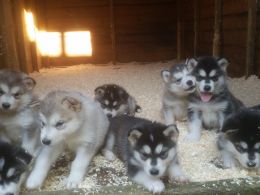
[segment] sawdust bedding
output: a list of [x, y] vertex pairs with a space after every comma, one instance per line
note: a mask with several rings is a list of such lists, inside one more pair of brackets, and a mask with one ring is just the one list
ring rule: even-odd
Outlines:
[[[134, 62], [125, 64], [116, 64], [118, 65], [106, 64], [95, 65], [89, 64], [79, 65], [67, 67], [43, 69], [38, 73], [34, 73], [30, 75], [36, 80], [37, 84], [34, 92], [43, 98], [50, 91], [59, 89], [66, 90], [74, 90], [79, 91], [93, 98], [93, 91], [98, 86], [107, 83], [114, 83], [123, 86], [130, 94], [134, 96], [139, 104], [142, 108], [142, 112], [136, 115], [138, 116], [158, 121], [163, 122], [160, 112], [162, 91], [163, 87], [160, 75], [161, 70], [169, 67], [174, 64], [174, 60], [169, 62], [147, 63], [138, 63]], [[191, 181], [208, 181], [232, 178], [248, 177], [252, 174], [238, 168], [225, 170], [217, 168], [212, 161], [215, 161], [220, 157], [216, 147], [216, 133], [211, 131], [203, 131], [201, 141], [192, 143], [183, 141], [184, 137], [187, 133], [187, 123], [178, 121], [177, 125], [180, 131], [180, 135], [178, 144], [179, 158], [184, 171]], [[97, 155], [91, 164], [86, 175], [85, 179], [79, 187], [83, 189], [87, 192], [97, 191], [101, 186], [121, 186], [130, 185], [133, 183], [128, 179], [124, 165], [118, 159], [114, 162], [108, 162], [101, 155]], [[252, 76], [247, 79], [243, 77], [239, 78], [229, 78], [229, 86], [234, 95], [240, 99], [248, 106], [255, 105], [260, 103], [260, 80], [256, 76]], [[42, 189], [48, 191], [65, 189], [65, 185], [73, 155], [64, 154], [56, 163], [51, 170]]]

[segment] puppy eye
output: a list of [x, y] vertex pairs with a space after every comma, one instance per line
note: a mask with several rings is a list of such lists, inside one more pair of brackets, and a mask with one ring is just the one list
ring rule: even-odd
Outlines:
[[176, 80], [176, 84], [180, 84], [182, 79], [180, 78]]
[[1, 97], [4, 93], [4, 91], [0, 89], [0, 95]]
[[214, 76], [210, 78], [215, 82], [219, 79], [218, 78], [217, 76]]
[[65, 127], [65, 122], [63, 121], [58, 121], [55, 125], [56, 128], [61, 130], [62, 129]]
[[164, 151], [162, 152], [161, 152], [159, 157], [162, 159], [166, 159], [168, 156], [168, 151]]
[[235, 145], [236, 148], [238, 152], [243, 153], [244, 153], [248, 150], [242, 147], [243, 146], [236, 144], [238, 145]]
[[42, 121], [40, 121], [41, 127], [41, 128], [45, 127], [46, 124]]
[[146, 153], [142, 152], [140, 154], [142, 160], [146, 161], [149, 157], [150, 156]]
[[16, 99], [20, 98], [21, 94], [20, 93], [16, 93], [12, 95], [16, 98], [14, 99]]

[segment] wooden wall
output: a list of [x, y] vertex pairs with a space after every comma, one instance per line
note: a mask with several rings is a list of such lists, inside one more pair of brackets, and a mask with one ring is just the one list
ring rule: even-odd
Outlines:
[[[11, 28], [0, 29], [0, 67], [13, 67], [29, 72], [42, 67], [77, 64], [82, 63], [93, 63], [122, 62], [139, 61], [143, 62], [168, 60], [177, 58], [182, 59], [190, 57], [199, 56], [212, 55], [213, 48], [215, 5], [216, 1], [222, 1], [222, 12], [220, 55], [225, 57], [230, 61], [230, 65], [228, 69], [229, 74], [233, 76], [240, 76], [245, 75], [247, 59], [248, 5], [249, 0], [159, 0], [54, 0], [12, 0], [8, 1], [1, 1], [0, 8], [0, 23], [2, 26], [8, 23]], [[93, 56], [89, 57], [67, 57], [63, 55], [59, 57], [52, 58], [44, 57], [39, 58], [35, 45], [30, 44], [26, 38], [23, 23], [21, 11], [26, 7], [33, 11], [35, 15], [37, 27], [41, 30], [64, 32], [68, 31], [89, 30], [92, 35]], [[253, 73], [260, 76], [260, 2], [257, 1], [256, 35], [253, 62]], [[9, 43], [9, 47], [5, 47], [5, 51], [9, 49], [6, 55], [9, 60], [1, 54], [1, 38], [8, 33], [8, 39], [12, 36], [12, 40], [4, 39]], [[11, 14], [13, 23], [9, 23], [8, 14]], [[3, 5], [9, 7], [9, 9], [3, 9]], [[16, 42], [12, 46], [12, 41]]]

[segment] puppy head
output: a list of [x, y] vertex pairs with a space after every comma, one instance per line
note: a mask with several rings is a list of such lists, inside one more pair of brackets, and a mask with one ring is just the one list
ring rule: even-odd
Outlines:
[[82, 111], [82, 105], [81, 101], [73, 97], [69, 96], [65, 96], [53, 93], [51, 93], [42, 101], [40, 110], [41, 132], [41, 142], [45, 145], [54, 145], [58, 144], [67, 139], [74, 133], [78, 130], [83, 122], [81, 115]]
[[176, 155], [176, 144], [179, 133], [177, 128], [175, 125], [167, 126], [155, 123], [151, 125], [139, 125], [135, 127], [131, 130], [129, 134], [128, 139], [129, 146], [133, 152], [133, 157], [140, 167], [141, 166], [148, 176], [152, 177], [159, 178], [166, 174], [167, 169], [173, 159]]
[[190, 69], [184, 64], [176, 64], [178, 65], [174, 65], [170, 70], [164, 70], [161, 72], [161, 76], [164, 82], [166, 87], [169, 91], [178, 95], [186, 95], [190, 93], [194, 92], [195, 88], [195, 77], [193, 77], [190, 73]]
[[128, 114], [129, 109], [128, 109], [130, 105], [127, 104], [129, 104], [128, 99], [130, 97], [128, 93], [127, 93], [125, 89], [117, 85], [113, 84], [106, 84], [108, 85], [103, 85], [95, 89], [95, 100], [97, 100], [100, 104], [103, 110], [107, 116], [109, 118], [120, 115], [124, 114]]
[[32, 98], [32, 94], [31, 93], [36, 84], [35, 80], [27, 75], [23, 73], [17, 71], [9, 70], [1, 70], [0, 73], [0, 112], [14, 112], [20, 109], [21, 109], [29, 104]]
[[219, 94], [224, 88], [225, 90], [226, 80], [226, 70], [228, 63], [228, 61], [224, 58], [216, 58], [208, 56], [204, 57], [202, 57], [197, 59], [191, 58], [193, 59], [189, 59], [187, 63], [189, 67], [193, 67], [192, 75], [194, 75], [196, 79], [197, 90], [199, 94], [202, 101], [206, 102], [210, 101], [215, 94]]
[[11, 194], [18, 195], [19, 193], [21, 181], [21, 177], [24, 172], [31, 161], [32, 157], [29, 153], [25, 152], [22, 148], [17, 148], [13, 146], [8, 143], [0, 142], [0, 149], [1, 147], [0, 156], [0, 194], [7, 195], [7, 194]]
[[234, 156], [244, 168], [253, 169], [260, 169], [260, 111], [255, 110], [251, 109], [243, 109], [235, 114], [229, 117], [225, 122], [221, 131], [225, 132], [225, 137], [228, 141], [226, 149], [231, 152]]

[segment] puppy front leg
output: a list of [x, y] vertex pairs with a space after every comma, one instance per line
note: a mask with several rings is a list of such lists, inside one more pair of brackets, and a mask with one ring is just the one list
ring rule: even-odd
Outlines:
[[115, 154], [113, 152], [114, 145], [115, 139], [115, 135], [110, 132], [107, 137], [105, 147], [103, 150], [103, 154], [108, 161], [114, 161], [116, 158]]
[[202, 121], [199, 117], [198, 113], [192, 112], [188, 114], [188, 126], [189, 132], [187, 136], [186, 135], [185, 140], [190, 141], [199, 141], [201, 136], [202, 122]]
[[172, 109], [168, 108], [163, 108], [163, 113], [165, 121], [166, 126], [167, 125], [170, 125], [175, 124], [175, 119], [174, 114]]
[[36, 159], [35, 165], [26, 182], [26, 187], [29, 189], [33, 189], [40, 188], [44, 181], [50, 169], [53, 162], [55, 162], [62, 150], [62, 148], [60, 147], [54, 146], [56, 147], [43, 146], [42, 150], [41, 150], [39, 155]]
[[32, 135], [29, 134], [31, 133], [26, 130], [24, 130], [24, 134], [22, 138], [22, 147], [29, 152], [32, 156], [36, 156], [38, 152], [36, 149], [38, 141], [39, 139], [40, 141], [39, 135], [36, 134], [38, 133], [32, 133], [31, 131]]
[[170, 165], [168, 171], [170, 180], [174, 180], [181, 183], [185, 183], [189, 182], [189, 180], [187, 176], [185, 176], [185, 174], [183, 172], [177, 159], [174, 159]]
[[227, 151], [223, 150], [222, 149], [221, 154], [223, 162], [223, 168], [234, 168], [235, 166], [235, 161], [231, 153]]
[[74, 188], [75, 188], [82, 182], [86, 171], [92, 159], [95, 154], [96, 148], [92, 147], [88, 148], [84, 147], [80, 147], [76, 152], [76, 156], [72, 163], [71, 168], [66, 187], [69, 189]]

